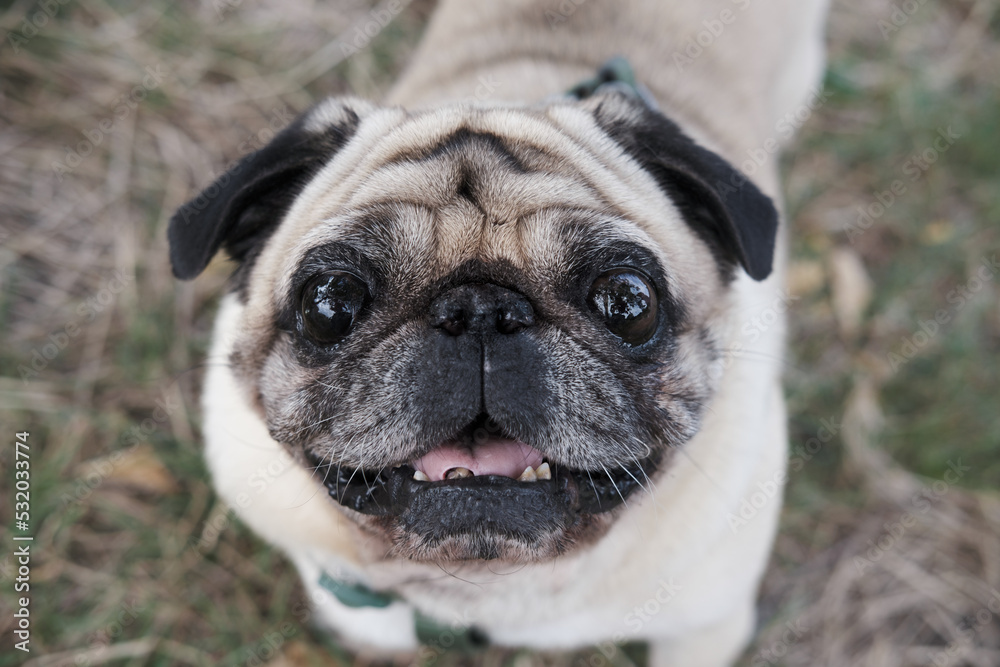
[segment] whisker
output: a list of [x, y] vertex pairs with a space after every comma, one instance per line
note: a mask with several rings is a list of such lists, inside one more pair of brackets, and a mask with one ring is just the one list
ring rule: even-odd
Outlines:
[[[591, 483], [592, 487], [596, 489], [596, 486], [589, 469], [587, 469], [586, 472]], [[599, 494], [597, 497], [596, 495], [598, 502], [598, 506], [600, 509], [600, 499]]]
[[678, 454], [686, 457], [699, 473], [707, 479], [719, 492], [724, 497], [731, 501], [734, 500], [727, 491], [700, 466], [690, 455], [684, 448], [678, 447], [676, 450]]
[[[623, 469], [626, 473], [631, 478], [639, 485], [641, 489], [651, 497], [653, 497], [652, 488], [647, 488], [627, 467], [623, 466]], [[633, 455], [632, 459], [644, 476], [648, 483], [650, 481], [643, 468], [638, 457]]]
[[327, 418], [321, 420], [317, 422], [309, 424], [291, 433], [291, 435], [296, 435], [306, 430], [314, 428], [324, 423], [331, 421], [337, 417], [337, 415], [334, 415]]
[[784, 356], [742, 348], [720, 348], [719, 352], [724, 354], [728, 353], [736, 358], [747, 357], [749, 361], [759, 361], [757, 362], [770, 361], [776, 362], [781, 366], [804, 372], [808, 372], [807, 370], [792, 363]]
[[605, 466], [602, 464], [600, 465], [608, 477], [612, 484], [612, 486], [617, 492], [622, 501], [623, 505], [628, 509], [628, 506], [624, 496], [618, 488], [614, 481], [614, 480], [610, 473]]

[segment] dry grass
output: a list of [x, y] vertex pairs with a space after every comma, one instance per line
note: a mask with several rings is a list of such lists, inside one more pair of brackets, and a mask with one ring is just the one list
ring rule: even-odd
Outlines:
[[[368, 18], [373, 3], [246, 0], [135, 4], [84, 0], [64, 4], [16, 51], [9, 37], [0, 51], [0, 196], [4, 213], [0, 235], [0, 321], [6, 348], [0, 354], [0, 411], [7, 434], [26, 429], [32, 433], [33, 665], [361, 664], [309, 628], [291, 566], [226, 515], [211, 491], [199, 455], [197, 393], [214, 304], [229, 269], [218, 261], [195, 283], [176, 284], [166, 262], [165, 225], [173, 209], [236, 157], [268, 140], [269, 127], [324, 95], [348, 92], [378, 98], [405, 62], [433, 3], [414, 2], [370, 44], [345, 61], [332, 40]], [[1000, 600], [1000, 440], [998, 358], [1000, 351], [1000, 295], [994, 278], [973, 289], [979, 259], [1000, 249], [1000, 201], [995, 182], [1000, 169], [1000, 20], [996, 1], [950, 0], [925, 5], [884, 40], [877, 21], [891, 19], [891, 2], [837, 2], [831, 22], [830, 101], [816, 112], [784, 166], [794, 235], [792, 352], [788, 367], [793, 449], [811, 441], [825, 418], [839, 424], [838, 432], [792, 474], [783, 528], [763, 591], [761, 631], [744, 665], [1000, 665], [1000, 614], [983, 612]], [[858, 237], [844, 232], [864, 205], [904, 174], [906, 159], [930, 146], [938, 128], [952, 125], [961, 136], [871, 227]], [[496, 650], [474, 660], [448, 655], [443, 663], [580, 665], [591, 656], [543, 656]], [[0, 447], [3, 543], [11, 545], [12, 450]], [[3, 30], [22, 36], [22, 19], [39, 16], [41, 5], [18, 1], [0, 15]], [[7, 650], [13, 622], [0, 612], [0, 665], [21, 663], [24, 656]], [[12, 562], [6, 549], [0, 561], [0, 605], [12, 605]], [[921, 346], [919, 323], [943, 308], [950, 319]], [[641, 652], [613, 656], [612, 664], [641, 663]], [[132, 108], [119, 103], [137, 86], [142, 99]], [[916, 352], [894, 363], [908, 341]], [[962, 303], [949, 298], [960, 287], [967, 291]]]

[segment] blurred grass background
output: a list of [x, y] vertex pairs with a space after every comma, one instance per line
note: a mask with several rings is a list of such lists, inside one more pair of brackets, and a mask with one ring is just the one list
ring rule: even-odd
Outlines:
[[[131, 1], [0, 2], [0, 204], [0, 331], [0, 414], [5, 444], [0, 449], [0, 665], [365, 665], [311, 629], [301, 588], [290, 565], [231, 517], [212, 492], [200, 457], [198, 391], [215, 304], [230, 268], [219, 260], [195, 283], [178, 284], [170, 275], [164, 229], [172, 211], [243, 153], [265, 144], [272, 129], [322, 96], [349, 93], [379, 99], [411, 55], [434, 2], [417, 0], [347, 59], [335, 39], [355, 40], [377, 5], [366, 0]], [[1000, 614], [982, 615], [1000, 586], [1000, 295], [997, 272], [976, 275], [985, 259], [1000, 255], [1000, 2], [981, 0], [928, 1], [896, 26], [891, 1], [836, 0], [830, 18], [827, 99], [808, 120], [783, 164], [793, 243], [790, 349], [786, 365], [793, 462], [782, 529], [762, 595], [760, 632], [743, 665], [1000, 665]], [[32, 447], [32, 654], [12, 650], [13, 433], [28, 430]], [[641, 651], [542, 656], [516, 651], [492, 651], [475, 658], [446, 654], [443, 665], [641, 665]], [[859, 205], [877, 213], [898, 179], [907, 188], [864, 227], [857, 225]], [[947, 128], [958, 137], [946, 150], [927, 153]]]

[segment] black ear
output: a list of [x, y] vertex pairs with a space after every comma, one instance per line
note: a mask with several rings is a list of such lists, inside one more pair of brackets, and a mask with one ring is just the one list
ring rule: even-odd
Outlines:
[[728, 276], [736, 263], [740, 264], [753, 279], [761, 281], [771, 273], [778, 222], [778, 214], [770, 198], [759, 191], [746, 177], [718, 155], [698, 145], [683, 133], [678, 126], [659, 112], [620, 96], [606, 96], [595, 108], [595, 117], [600, 126], [646, 169], [652, 174], [694, 229], [713, 251]]
[[170, 221], [168, 231], [171, 264], [174, 275], [181, 279], [192, 279], [201, 273], [218, 250], [224, 246], [230, 256], [241, 263], [253, 257], [281, 221], [295, 198], [318, 171], [348, 140], [357, 127], [359, 116], [353, 109], [339, 102], [328, 100], [301, 115], [264, 147], [244, 157], [200, 194], [179, 208]]

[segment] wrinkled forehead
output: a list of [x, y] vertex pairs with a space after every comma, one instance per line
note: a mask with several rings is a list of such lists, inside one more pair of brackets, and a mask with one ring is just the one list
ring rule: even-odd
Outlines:
[[[333, 243], [348, 244], [401, 270], [413, 261], [442, 275], [471, 260], [504, 263], [522, 269], [564, 266], [577, 243], [596, 245], [627, 241], [647, 248], [659, 258], [668, 274], [683, 271], [684, 253], [671, 258], [670, 245], [693, 235], [650, 177], [623, 154], [620, 148], [597, 127], [590, 113], [566, 104], [540, 108], [490, 108], [454, 107], [412, 114], [399, 109], [379, 109], [365, 116], [352, 140], [313, 178], [292, 207], [261, 259], [276, 280], [270, 282], [280, 293], [288, 289], [294, 269], [313, 248]], [[310, 120], [322, 130], [322, 117]]]

